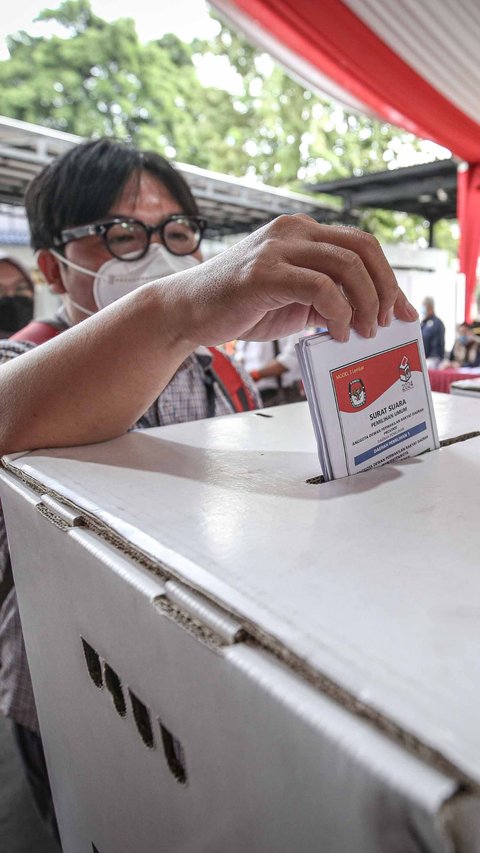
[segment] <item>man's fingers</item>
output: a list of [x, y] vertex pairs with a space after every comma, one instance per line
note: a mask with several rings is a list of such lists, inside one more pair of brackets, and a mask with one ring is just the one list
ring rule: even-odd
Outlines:
[[[347, 297], [355, 309], [354, 326], [361, 334], [369, 335], [369, 324], [371, 313], [370, 295], [363, 290], [366, 280], [361, 267], [364, 268], [374, 288], [378, 302], [377, 319], [380, 325], [388, 325], [391, 320], [391, 308], [395, 305], [395, 315], [401, 319], [412, 320], [418, 316], [398, 286], [395, 276], [377, 239], [371, 235], [349, 226], [329, 226], [316, 223], [311, 220], [308, 237], [323, 246], [330, 243], [341, 250], [345, 250], [360, 259], [360, 264], [347, 256], [333, 255], [343, 268], [352, 269], [353, 277], [349, 275], [347, 281], [340, 282], [346, 291]], [[338, 282], [338, 276], [322, 266], [322, 269]], [[354, 275], [358, 270], [359, 274], [358, 280], [361, 286], [355, 286]], [[370, 326], [370, 335], [376, 331], [373, 322]], [[306, 220], [303, 216], [302, 226], [305, 227]]]
[[399, 288], [394, 275], [376, 239], [354, 228], [320, 225], [307, 216], [280, 216], [221, 255], [204, 263], [198, 268], [182, 273], [182, 292], [187, 282], [200, 298], [190, 299], [188, 306], [193, 342], [211, 343], [246, 336], [258, 339], [278, 338], [303, 328], [307, 320], [319, 318], [336, 340], [347, 340], [351, 326], [361, 335], [369, 337], [376, 333], [378, 323], [388, 325], [393, 313], [402, 320], [413, 320], [418, 315]]
[[418, 313], [408, 300], [404, 293], [399, 289], [398, 295], [393, 308], [393, 312], [398, 319], [409, 321], [418, 319]]
[[298, 267], [294, 268], [286, 265], [280, 274], [287, 288], [282, 296], [286, 302], [295, 302], [308, 307], [319, 316], [323, 318], [328, 329], [333, 338], [340, 341], [348, 340], [352, 317], [352, 307], [334, 280], [324, 273]]
[[[305, 240], [296, 244], [288, 259], [299, 266], [324, 274], [349, 303], [352, 311], [351, 324], [359, 334], [369, 337], [376, 333], [379, 307], [379, 298], [371, 277], [360, 256], [351, 250], [334, 244]], [[333, 289], [329, 286], [327, 292], [333, 299]], [[393, 292], [391, 297], [393, 305]]]

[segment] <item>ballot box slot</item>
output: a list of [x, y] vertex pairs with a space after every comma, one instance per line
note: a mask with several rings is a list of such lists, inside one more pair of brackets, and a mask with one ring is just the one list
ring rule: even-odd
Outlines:
[[[440, 449], [449, 446], [472, 439], [480, 437], [480, 431], [473, 431], [451, 438], [440, 440]], [[326, 482], [323, 475], [320, 474], [307, 479], [305, 482], [310, 485], [319, 485]]]
[[475, 438], [480, 437], [480, 431], [474, 431], [451, 438], [440, 440], [440, 448], [446, 447], [457, 443], [469, 440]]

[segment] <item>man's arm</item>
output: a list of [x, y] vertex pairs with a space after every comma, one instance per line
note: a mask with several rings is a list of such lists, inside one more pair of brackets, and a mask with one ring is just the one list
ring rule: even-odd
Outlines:
[[298, 358], [295, 349], [295, 345], [301, 336], [303, 336], [303, 332], [291, 335], [278, 341], [278, 352], [276, 356], [264, 364], [257, 370], [253, 372], [252, 377], [257, 382], [260, 378], [277, 377], [289, 372], [293, 371], [296, 379], [299, 374]]
[[278, 377], [290, 370], [275, 358], [264, 364], [261, 368], [252, 371], [250, 375], [255, 382], [257, 382], [263, 378], [274, 377]]
[[393, 314], [406, 321], [418, 317], [399, 287], [376, 239], [355, 229], [320, 225], [304, 215], [281, 216], [213, 259], [187, 271], [147, 284], [52, 340], [0, 367], [0, 454], [33, 448], [85, 444], [109, 439], [124, 433], [158, 396], [187, 355], [199, 344], [213, 345], [237, 338], [263, 340], [284, 337], [309, 325], [326, 326], [336, 340], [347, 340], [351, 326], [364, 336], [374, 336], [378, 324], [387, 325]]

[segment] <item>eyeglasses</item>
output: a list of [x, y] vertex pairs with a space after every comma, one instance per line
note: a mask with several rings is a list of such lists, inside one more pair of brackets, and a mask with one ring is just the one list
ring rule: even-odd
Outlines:
[[114, 257], [127, 261], [139, 260], [147, 253], [153, 233], [158, 233], [165, 248], [174, 255], [185, 255], [192, 254], [199, 248], [207, 223], [204, 218], [182, 214], [173, 214], [155, 226], [148, 225], [136, 219], [127, 217], [117, 217], [100, 222], [62, 230], [59, 238], [54, 241], [56, 246], [63, 246], [72, 241], [88, 236], [100, 236], [109, 251]]

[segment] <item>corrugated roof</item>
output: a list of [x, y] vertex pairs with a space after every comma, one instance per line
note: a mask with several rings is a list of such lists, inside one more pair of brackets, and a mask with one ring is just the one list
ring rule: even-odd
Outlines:
[[[268, 186], [252, 186], [241, 180], [178, 162], [177, 167], [190, 186], [202, 213], [208, 221], [211, 235], [247, 232], [283, 213], [305, 213], [321, 221], [330, 221], [339, 214], [327, 205], [320, 204], [306, 195], [284, 191]], [[55, 157], [84, 140], [80, 137], [0, 116], [0, 202], [21, 206], [27, 185], [43, 166]]]

